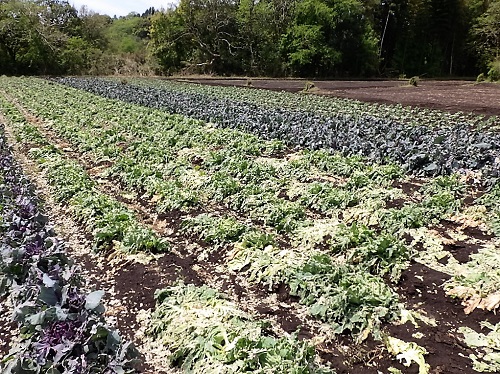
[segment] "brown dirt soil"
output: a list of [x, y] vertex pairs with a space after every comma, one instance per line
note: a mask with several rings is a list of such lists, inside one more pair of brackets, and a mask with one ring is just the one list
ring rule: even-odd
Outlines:
[[[125, 340], [134, 341], [142, 354], [144, 349], [136, 336], [140, 326], [137, 321], [137, 316], [140, 311], [154, 310], [155, 304], [154, 295], [155, 291], [173, 285], [180, 277], [185, 283], [199, 285], [204, 284], [191, 268], [193, 262], [188, 259], [184, 259], [172, 253], [167, 253], [163, 256], [153, 260], [146, 264], [125, 259], [120, 259], [102, 271], [99, 278], [99, 269], [96, 269], [95, 263], [90, 256], [80, 255], [73, 253], [73, 258], [83, 269], [83, 274], [90, 274], [90, 282], [93, 288], [105, 290], [107, 294], [104, 299], [107, 309], [107, 315], [113, 317], [117, 329]], [[142, 362], [135, 366], [139, 373], [160, 373], [160, 368], [154, 368], [151, 363], [142, 357]]]
[[[470, 81], [451, 81], [420, 80], [417, 87], [409, 86], [406, 80], [342, 81], [330, 81], [314, 80], [315, 89], [311, 92], [321, 95], [354, 99], [362, 101], [389, 104], [401, 104], [407, 106], [414, 106], [451, 112], [470, 112], [487, 116], [500, 115], [500, 84], [488, 83], [477, 83]], [[251, 88], [259, 88], [277, 91], [298, 92], [303, 90], [307, 80], [299, 79], [259, 79], [251, 78]], [[213, 85], [247, 87], [247, 79], [195, 78], [191, 79], [182, 79], [182, 81]]]
[[[481, 331], [480, 322], [486, 320], [494, 324], [500, 322], [500, 315], [480, 310], [476, 310], [468, 315], [464, 313], [463, 307], [459, 301], [446, 296], [441, 286], [449, 277], [445, 274], [438, 272], [418, 263], [413, 262], [405, 272], [398, 287], [398, 292], [409, 306], [413, 305], [415, 309], [425, 311], [428, 317], [434, 318], [438, 323], [436, 327], [428, 326], [422, 323], [417, 330], [411, 323], [400, 326], [388, 326], [388, 331], [393, 336], [408, 342], [413, 341], [422, 346], [430, 353], [425, 357], [431, 368], [431, 373], [437, 374], [474, 373], [468, 355], [474, 352], [461, 341], [456, 329], [462, 326], [468, 326], [477, 331]], [[416, 366], [404, 369], [403, 373], [418, 373]], [[425, 336], [421, 339], [417, 339], [411, 335], [418, 331]]]

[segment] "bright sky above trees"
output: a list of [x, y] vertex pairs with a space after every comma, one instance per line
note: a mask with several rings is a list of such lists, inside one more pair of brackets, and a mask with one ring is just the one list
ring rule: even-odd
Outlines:
[[172, 3], [176, 3], [176, 0], [70, 0], [69, 2], [74, 5], [77, 10], [79, 10], [81, 6], [86, 5], [89, 9], [102, 14], [106, 14], [112, 17], [115, 15], [118, 16], [125, 16], [131, 12], [143, 13], [147, 8], [154, 7], [155, 9], [166, 8]]

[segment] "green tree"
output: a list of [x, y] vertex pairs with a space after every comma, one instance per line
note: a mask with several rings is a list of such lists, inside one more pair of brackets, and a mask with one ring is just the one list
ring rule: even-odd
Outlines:
[[357, 0], [304, 0], [297, 3], [293, 22], [280, 42], [288, 66], [293, 74], [308, 76], [334, 76], [368, 74], [375, 71], [378, 63], [377, 56], [377, 40], [370, 25], [365, 16], [365, 7]]
[[479, 57], [480, 68], [484, 69], [491, 66], [496, 61], [500, 61], [500, 0], [492, 0], [489, 4], [484, 13], [477, 18], [471, 32], [473, 38], [472, 41], [472, 45]]
[[116, 20], [112, 21], [106, 29], [105, 34], [108, 41], [108, 48], [115, 53], [141, 53], [145, 51], [149, 36], [150, 22], [148, 18], [143, 18], [135, 14], [131, 14], [125, 17], [122, 17]]
[[265, 0], [241, 0], [238, 5], [237, 14], [237, 21], [240, 47], [238, 50], [239, 57], [242, 62], [242, 70], [249, 75], [259, 75], [278, 76], [283, 73], [283, 67], [277, 41], [281, 36], [279, 30], [283, 25], [279, 23], [279, 19], [276, 15], [276, 8], [277, 2]]
[[231, 0], [181, 0], [178, 10], [183, 18], [186, 32], [191, 42], [195, 44], [196, 48], [192, 56], [192, 62], [198, 66], [204, 66], [207, 72], [211, 71], [220, 74], [225, 75], [229, 72], [239, 73], [241, 65], [238, 59], [238, 51], [241, 47], [239, 37], [236, 14], [237, 10], [236, 4]]
[[406, 0], [398, 2], [394, 12], [395, 19], [399, 23], [394, 40], [394, 54], [388, 64], [389, 67], [407, 75], [417, 75], [440, 76], [466, 73], [469, 63], [466, 53], [467, 32], [469, 23], [468, 10], [465, 0]]
[[100, 50], [94, 47], [80, 36], [73, 36], [68, 39], [63, 50], [60, 52], [59, 60], [62, 68], [66, 74], [78, 75], [79, 74], [87, 74], [92, 70], [93, 64], [99, 57], [101, 53]]
[[108, 38], [106, 34], [107, 30], [113, 21], [111, 17], [97, 13], [88, 9], [88, 7], [84, 6], [79, 11], [78, 15], [79, 15], [80, 22], [78, 26], [77, 36], [79, 36], [94, 47], [103, 50], [107, 49], [109, 44]]
[[[238, 6], [230, 0], [181, 0], [177, 8], [168, 10], [164, 15], [155, 14], [152, 20], [151, 35], [153, 52], [159, 59], [164, 71], [169, 72], [172, 67], [178, 66], [182, 60], [184, 65], [193, 71], [210, 72], [221, 74], [242, 72], [239, 52], [242, 47], [238, 31], [236, 15]], [[182, 48], [179, 43], [185, 44]]]
[[181, 69], [184, 61], [188, 60], [194, 46], [185, 27], [183, 19], [176, 9], [169, 9], [164, 12], [157, 12], [151, 17], [150, 38], [150, 42], [149, 47], [152, 54], [156, 57], [161, 68], [165, 73], [169, 74]]
[[1, 67], [3, 73], [26, 74], [45, 74], [62, 73], [64, 69], [60, 62], [60, 56], [70, 38], [78, 33], [79, 19], [76, 11], [67, 1], [41, 0], [36, 1], [16, 0], [0, 1], [0, 58], [2, 62]]

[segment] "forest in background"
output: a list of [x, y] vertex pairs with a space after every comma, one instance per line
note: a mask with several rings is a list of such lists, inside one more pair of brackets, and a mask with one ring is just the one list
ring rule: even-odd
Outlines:
[[159, 10], [151, 9], [117, 18], [99, 14], [85, 7], [76, 10], [68, 1], [50, 0], [0, 0], [0, 74], [51, 75], [143, 75], [180, 73], [282, 77], [287, 76], [330, 78], [423, 76], [428, 77], [470, 77], [480, 75], [479, 79], [500, 80], [500, 0], [182, 0], [174, 7]]

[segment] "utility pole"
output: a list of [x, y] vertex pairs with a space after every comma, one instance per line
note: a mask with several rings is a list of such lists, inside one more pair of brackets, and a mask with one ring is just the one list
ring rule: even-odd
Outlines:
[[392, 12], [389, 8], [389, 10], [386, 19], [386, 20], [383, 32], [379, 49], [379, 60], [381, 57], [383, 44], [386, 32], [386, 31], [388, 24], [389, 18]]

